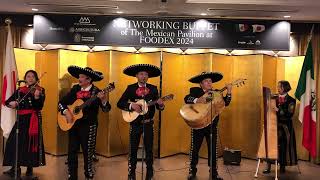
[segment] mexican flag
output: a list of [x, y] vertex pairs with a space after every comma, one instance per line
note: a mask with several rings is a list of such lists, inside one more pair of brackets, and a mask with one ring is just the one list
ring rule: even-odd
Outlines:
[[311, 40], [308, 45], [307, 52], [304, 61], [299, 80], [296, 92], [295, 91], [295, 96], [300, 102], [299, 120], [303, 123], [303, 136], [302, 143], [305, 148], [309, 151], [312, 157], [316, 157], [316, 93], [315, 88], [316, 86], [313, 63], [313, 56], [312, 45]]

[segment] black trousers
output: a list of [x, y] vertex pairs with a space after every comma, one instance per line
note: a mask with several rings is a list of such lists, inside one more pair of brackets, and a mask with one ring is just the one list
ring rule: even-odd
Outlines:
[[69, 135], [68, 156], [68, 166], [69, 174], [72, 180], [77, 180], [78, 160], [78, 155], [80, 145], [83, 153], [84, 163], [84, 168], [85, 176], [89, 178], [89, 177], [93, 177], [94, 173], [93, 168], [93, 162], [92, 157], [93, 153], [96, 129], [97, 128], [96, 124], [89, 124], [86, 122], [79, 122], [82, 120], [78, 120], [72, 129], [69, 130]]
[[[135, 122], [130, 124], [130, 131], [129, 135], [130, 137], [129, 152], [128, 167], [129, 173], [133, 171], [135, 171], [137, 162], [137, 153], [140, 141], [140, 138], [143, 132], [143, 124], [141, 123]], [[145, 133], [144, 138], [144, 144], [145, 148], [146, 160], [147, 169], [152, 169], [153, 167], [153, 140], [154, 132], [153, 121], [144, 124]]]
[[[212, 124], [204, 128], [200, 129], [192, 129], [191, 132], [191, 139], [190, 158], [190, 171], [197, 172], [197, 168], [196, 167], [198, 163], [199, 155], [199, 151], [201, 147], [204, 138], [205, 136], [207, 144], [208, 150], [208, 166], [210, 167], [211, 160], [212, 160], [213, 174], [217, 174], [217, 131], [218, 119], [215, 119]], [[212, 144], [210, 140], [211, 129], [212, 127]], [[211, 148], [213, 156], [211, 158]], [[209, 147], [212, 145], [212, 148]]]

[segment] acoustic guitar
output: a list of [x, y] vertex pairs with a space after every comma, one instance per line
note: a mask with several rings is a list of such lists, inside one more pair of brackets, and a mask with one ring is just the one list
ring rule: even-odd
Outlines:
[[[180, 114], [188, 125], [192, 128], [195, 129], [200, 129], [205, 127], [211, 124], [212, 120], [222, 112], [225, 106], [225, 102], [221, 93], [227, 89], [227, 87], [225, 87], [219, 90], [213, 90], [206, 93], [201, 97], [204, 97], [207, 101], [207, 103], [203, 103], [187, 104], [183, 105], [181, 109], [180, 110]], [[241, 86], [245, 83], [243, 82], [247, 79], [237, 79], [231, 83], [232, 86], [237, 85], [237, 86]]]
[[[148, 107], [151, 106], [155, 105], [157, 102], [157, 100], [153, 101], [147, 102], [143, 99], [136, 101], [135, 103], [141, 106], [142, 111], [143, 112], [139, 113], [135, 111], [126, 111], [122, 110], [122, 114], [124, 121], [129, 122], [129, 123], [133, 121], [140, 115], [145, 115], [148, 111]], [[169, 94], [169, 95], [162, 97], [162, 101], [165, 101], [172, 100], [174, 96], [173, 94]]]
[[[86, 101], [85, 102], [81, 99], [77, 99], [72, 105], [69, 105], [67, 106], [69, 111], [70, 111], [73, 116], [72, 123], [68, 123], [66, 117], [59, 112], [58, 115], [58, 124], [61, 130], [66, 131], [70, 130], [73, 126], [77, 120], [81, 119], [83, 117], [83, 113], [82, 111], [84, 107], [90, 106], [90, 104], [98, 98], [97, 95], [98, 94], [95, 94]], [[109, 84], [106, 88], [102, 90], [103, 93], [107, 93], [110, 92], [115, 89], [114, 81], [113, 83], [109, 83]]]

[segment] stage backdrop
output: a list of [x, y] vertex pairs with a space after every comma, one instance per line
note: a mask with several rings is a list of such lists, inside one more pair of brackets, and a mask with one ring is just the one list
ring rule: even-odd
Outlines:
[[[190, 144], [190, 129], [179, 115], [179, 109], [184, 104], [183, 99], [188, 92], [190, 87], [199, 85], [190, 83], [186, 80], [203, 71], [218, 71], [224, 74], [223, 80], [214, 84], [214, 88], [220, 89], [227, 83], [240, 78], [247, 78], [245, 86], [233, 88], [232, 102], [220, 116], [219, 129], [219, 140], [218, 144], [220, 151], [225, 148], [240, 149], [244, 157], [255, 158], [261, 134], [262, 116], [261, 112], [262, 98], [262, 86], [269, 86], [273, 92], [276, 92], [277, 81], [285, 79], [291, 83], [293, 89], [290, 94], [294, 93], [304, 57], [279, 58], [263, 55], [230, 56], [208, 53], [204, 54], [184, 55], [161, 52], [136, 54], [116, 51], [95, 52], [91, 53], [65, 50], [35, 51], [20, 49], [15, 49], [19, 73], [21, 77], [27, 69], [35, 69], [40, 74], [47, 72], [41, 81], [41, 85], [45, 88], [47, 97], [43, 113], [43, 121], [46, 152], [56, 155], [67, 154], [67, 133], [61, 131], [57, 125], [57, 105], [59, 98], [69, 91], [73, 84], [78, 82], [67, 73], [67, 67], [72, 64], [84, 67], [89, 66], [104, 73], [105, 80], [95, 83], [99, 88], [103, 88], [110, 82], [116, 82], [116, 89], [108, 96], [113, 109], [108, 113], [99, 112], [99, 125], [97, 145], [97, 152], [107, 157], [127, 153], [129, 125], [122, 120], [121, 111], [116, 107], [116, 103], [128, 84], [136, 82], [135, 78], [124, 75], [121, 71], [127, 66], [138, 63], [150, 63], [162, 68], [162, 82], [159, 77], [150, 79], [149, 82], [158, 86], [162, 83], [161, 93], [165, 95], [172, 93], [175, 95], [174, 100], [166, 103], [166, 108], [161, 114], [161, 119], [159, 123], [159, 112], [155, 117], [155, 155], [161, 157], [169, 156], [179, 153], [188, 153]], [[298, 121], [296, 112], [294, 120], [297, 137], [298, 154], [300, 159], [308, 159], [308, 154], [301, 146], [301, 125]], [[206, 144], [204, 140], [201, 152], [201, 157], [206, 157]]]

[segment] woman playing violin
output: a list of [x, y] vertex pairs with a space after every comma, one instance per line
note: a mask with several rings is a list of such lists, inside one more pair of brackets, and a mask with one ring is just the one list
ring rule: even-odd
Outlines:
[[22, 87], [18, 88], [12, 96], [7, 100], [6, 99], [5, 105], [9, 107], [17, 110], [18, 118], [12, 130], [6, 143], [5, 153], [4, 155], [3, 166], [9, 166], [13, 167], [9, 170], [4, 172], [4, 174], [14, 177], [15, 156], [16, 148], [16, 130], [19, 126], [18, 143], [18, 178], [21, 174], [20, 166], [24, 166], [27, 167], [26, 176], [33, 176], [33, 167], [37, 167], [45, 165], [45, 158], [43, 142], [42, 126], [42, 122], [41, 111], [43, 107], [45, 99], [45, 93], [44, 89], [37, 84], [39, 80], [37, 73], [33, 70], [28, 70], [25, 74], [24, 78], [26, 85]]

